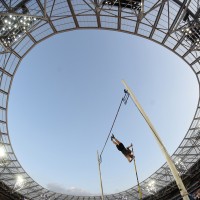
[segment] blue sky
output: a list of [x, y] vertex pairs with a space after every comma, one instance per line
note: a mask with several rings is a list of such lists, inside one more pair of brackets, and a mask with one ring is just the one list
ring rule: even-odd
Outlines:
[[[135, 94], [160, 135], [170, 154], [173, 153], [183, 138], [192, 120], [197, 105], [198, 95], [198, 87], [196, 78], [192, 71], [185, 62], [168, 50], [150, 41], [127, 34], [107, 31], [75, 31], [54, 36], [38, 45], [25, 57], [16, 73], [9, 100], [8, 124], [12, 144], [16, 155], [23, 167], [32, 178], [43, 186], [58, 192], [65, 192], [77, 194], [100, 194], [97, 159], [97, 150], [101, 151], [112, 124], [123, 93], [123, 86], [120, 80], [125, 79]], [[164, 163], [164, 159], [155, 141], [149, 128], [130, 98], [128, 104], [122, 108], [113, 131], [116, 137], [128, 146], [132, 141], [134, 148], [140, 181], [148, 177]], [[133, 163], [129, 164], [123, 156], [109, 140], [103, 154], [102, 171], [104, 190], [106, 194], [117, 192], [127, 189], [136, 184]]]

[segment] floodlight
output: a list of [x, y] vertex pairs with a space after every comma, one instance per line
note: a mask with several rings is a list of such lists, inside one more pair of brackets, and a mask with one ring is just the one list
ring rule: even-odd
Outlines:
[[6, 149], [2, 146], [0, 146], [0, 166], [4, 166], [4, 167], [9, 164], [9, 161], [7, 156]]
[[119, 6], [126, 9], [136, 10], [140, 11], [141, 9], [141, 0], [119, 0], [121, 1], [117, 0], [104, 0], [102, 4], [105, 5], [114, 6], [119, 7]]
[[18, 191], [25, 187], [26, 183], [25, 179], [20, 175], [19, 174], [16, 178], [16, 182], [14, 186], [14, 190], [17, 191]]
[[[37, 18], [29, 17], [25, 17], [16, 15], [16, 17], [13, 12], [12, 15], [6, 16], [1, 17], [3, 18], [2, 20], [4, 23], [4, 25], [1, 30], [0, 28], [1, 34], [0, 39], [2, 43], [6, 46], [10, 45], [14, 42], [21, 37], [21, 34], [25, 33], [27, 29], [29, 29], [33, 23], [36, 19]], [[18, 35], [18, 37], [14, 37], [14, 35]], [[16, 38], [18, 39], [15, 39]]]
[[148, 185], [149, 186], [151, 187], [155, 185], [155, 181], [153, 180], [149, 182]]
[[199, 46], [200, 32], [199, 28], [197, 24], [193, 22], [194, 23], [187, 24], [187, 26], [181, 29], [182, 34], [184, 34], [186, 38], [186, 39], [190, 41], [192, 45]]
[[6, 151], [5, 150], [1, 145], [0, 150], [0, 159], [5, 158], [6, 154]]
[[157, 191], [156, 184], [155, 180], [150, 180], [152, 181], [149, 181], [146, 187], [146, 188], [149, 193], [154, 195]]
[[24, 182], [24, 181], [23, 177], [19, 175], [18, 177], [17, 175], [17, 179], [16, 183], [19, 185], [23, 184]]

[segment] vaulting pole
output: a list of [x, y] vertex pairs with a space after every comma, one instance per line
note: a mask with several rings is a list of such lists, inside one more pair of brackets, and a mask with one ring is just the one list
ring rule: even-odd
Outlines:
[[160, 148], [166, 159], [168, 165], [175, 180], [178, 187], [180, 191], [181, 197], [182, 195], [183, 200], [189, 200], [188, 193], [182, 181], [174, 164], [172, 160], [160, 138], [158, 134], [153, 125], [146, 114], [141, 106], [137, 100], [135, 96], [124, 80], [122, 82], [130, 95], [134, 103], [138, 109], [149, 126], [152, 131], [155, 138], [158, 143]]
[[97, 150], [97, 157], [98, 163], [99, 173], [100, 181], [101, 195], [102, 200], [104, 200], [103, 187], [102, 180], [101, 171], [100, 164], [100, 160], [99, 155]]
[[137, 180], [138, 187], [139, 199], [142, 199], [142, 194], [141, 187], [140, 187], [138, 175], [136, 166], [136, 162], [134, 154], [134, 151], [133, 154], [134, 158], [133, 156], [134, 164], [134, 166]]

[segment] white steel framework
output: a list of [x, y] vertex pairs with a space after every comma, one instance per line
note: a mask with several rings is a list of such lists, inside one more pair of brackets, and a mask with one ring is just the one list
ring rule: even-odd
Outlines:
[[[157, 43], [170, 50], [185, 61], [193, 71], [199, 84], [200, 72], [200, 23], [199, 19], [200, 15], [200, 4], [199, 0], [113, 0], [11, 0], [0, 0], [0, 128], [1, 132], [0, 137], [0, 144], [1, 152], [6, 152], [6, 156], [0, 159], [0, 180], [10, 187], [16, 190], [27, 198], [37, 200], [41, 199], [62, 200], [83, 200], [85, 199], [98, 200], [102, 198], [99, 196], [75, 196], [55, 193], [44, 188], [37, 183], [27, 174], [18, 161], [12, 148], [10, 141], [7, 120], [7, 112], [9, 95], [13, 79], [16, 71], [22, 60], [33, 47], [44, 40], [56, 34], [69, 31], [83, 29], [92, 29], [113, 30], [139, 36], [150, 40]], [[200, 101], [198, 101], [197, 108], [190, 126], [180, 145], [171, 157], [174, 161], [180, 174], [185, 174], [200, 158]], [[174, 180], [166, 163], [153, 174], [141, 183], [142, 192], [144, 197], [154, 194], [168, 185]], [[137, 200], [138, 196], [137, 186], [119, 193], [104, 196], [104, 199], [121, 199], [125, 198]]]

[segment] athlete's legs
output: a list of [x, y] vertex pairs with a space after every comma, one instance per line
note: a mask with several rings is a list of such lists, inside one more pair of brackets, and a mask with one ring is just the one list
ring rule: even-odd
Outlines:
[[121, 142], [115, 138], [113, 134], [112, 133], [111, 139], [115, 145], [119, 145]]
[[114, 139], [118, 145], [121, 143], [120, 141], [115, 138]]
[[118, 144], [113, 138], [112, 141], [115, 145], [119, 145]]

